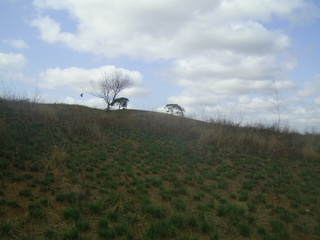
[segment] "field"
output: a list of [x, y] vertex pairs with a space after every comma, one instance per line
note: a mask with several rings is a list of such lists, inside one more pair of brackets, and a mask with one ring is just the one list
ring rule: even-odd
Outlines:
[[242, 127], [223, 121], [204, 122], [158, 113], [133, 110], [106, 111], [79, 106], [56, 104], [38, 104], [26, 100], [0, 99], [0, 239], [83, 239], [179, 239], [183, 240], [212, 239], [254, 239], [273, 240], [302, 239], [315, 240], [320, 238], [320, 135], [315, 133], [304, 135], [261, 125]]

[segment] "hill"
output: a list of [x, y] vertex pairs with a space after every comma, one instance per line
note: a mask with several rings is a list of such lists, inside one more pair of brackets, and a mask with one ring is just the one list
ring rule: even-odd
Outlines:
[[319, 197], [320, 181], [320, 138], [318, 134], [303, 135], [260, 125], [243, 127], [224, 121], [213, 121], [208, 123], [160, 113], [134, 110], [104, 111], [81, 106], [33, 103], [26, 100], [12, 100], [0, 99], [0, 239], [195, 239], [263, 239], [267, 240], [302, 239], [320, 239], [320, 201]]

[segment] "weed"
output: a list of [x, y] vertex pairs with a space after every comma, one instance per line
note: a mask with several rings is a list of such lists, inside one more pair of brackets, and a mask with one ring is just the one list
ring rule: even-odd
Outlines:
[[70, 220], [77, 221], [79, 219], [81, 212], [79, 208], [73, 207], [69, 207], [71, 208], [67, 208], [63, 210], [63, 215], [65, 219]]
[[242, 189], [244, 190], [248, 190], [250, 191], [254, 188], [254, 184], [253, 180], [247, 180], [243, 181], [242, 185]]
[[171, 190], [166, 190], [164, 189], [160, 191], [160, 194], [163, 200], [167, 201], [171, 201], [172, 199], [173, 191]]
[[1, 223], [0, 226], [0, 232], [2, 236], [6, 236], [9, 235], [14, 232], [15, 226], [9, 222], [3, 222], [5, 223]]
[[273, 232], [278, 233], [284, 231], [284, 224], [281, 222], [277, 220], [271, 220], [270, 223], [271, 227]]
[[197, 193], [193, 195], [193, 199], [197, 201], [200, 201], [205, 195], [202, 193]]
[[212, 225], [208, 222], [207, 221], [203, 221], [201, 225], [201, 231], [204, 233], [208, 233], [212, 231], [213, 229]]
[[197, 218], [193, 215], [189, 215], [191, 216], [187, 217], [186, 222], [189, 227], [193, 227], [194, 228], [198, 226], [198, 222]]
[[241, 190], [239, 193], [239, 201], [247, 201], [249, 196], [248, 192], [244, 190]]
[[9, 201], [8, 200], [7, 205], [13, 208], [20, 208], [20, 206], [19, 202], [15, 201]]
[[176, 214], [172, 216], [169, 220], [169, 222], [177, 228], [183, 228], [185, 225], [185, 219], [183, 215], [180, 214]]
[[251, 229], [249, 225], [242, 223], [240, 223], [239, 226], [239, 230], [241, 235], [245, 237], [249, 237], [251, 233]]
[[248, 211], [251, 212], [256, 212], [257, 207], [256, 206], [255, 202], [249, 202], [247, 203]]
[[291, 213], [284, 208], [282, 207], [277, 207], [275, 208], [274, 209], [274, 210], [278, 215], [280, 219], [287, 223], [292, 222], [294, 217], [296, 216], [292, 213]]
[[186, 203], [183, 199], [179, 198], [181, 199], [177, 199], [174, 203], [176, 210], [181, 211], [186, 211], [187, 205], [186, 207]]
[[26, 189], [27, 190], [22, 190], [19, 192], [19, 196], [27, 197], [31, 197], [32, 195], [31, 191]]
[[217, 215], [220, 216], [228, 217], [230, 222], [233, 223], [238, 224], [243, 217], [245, 212], [244, 208], [240, 206], [233, 204], [221, 204], [223, 205], [219, 205], [217, 211]]
[[228, 188], [229, 184], [228, 180], [227, 180], [224, 178], [220, 178], [219, 180], [218, 178], [218, 182], [217, 184], [218, 188], [222, 190], [226, 190]]
[[96, 214], [102, 214], [103, 211], [105, 206], [103, 205], [105, 205], [103, 200], [98, 201], [89, 203], [88, 207], [91, 213]]
[[266, 235], [267, 232], [264, 226], [258, 226], [258, 228], [257, 232], [261, 235]]
[[114, 222], [117, 221], [119, 214], [117, 209], [114, 209], [110, 211], [109, 210], [108, 217], [109, 220]]
[[177, 196], [186, 195], [187, 195], [187, 188], [183, 186], [178, 186], [180, 187], [176, 187], [173, 191], [173, 195]]
[[90, 229], [90, 222], [88, 221], [79, 221], [75, 223], [76, 228], [80, 231], [86, 231]]
[[98, 227], [99, 229], [104, 228], [108, 228], [109, 222], [107, 218], [104, 217], [100, 219], [98, 225]]
[[266, 203], [266, 199], [264, 194], [262, 193], [258, 193], [255, 197], [255, 201], [258, 203]]
[[45, 230], [44, 234], [46, 238], [50, 239], [54, 239], [56, 237], [56, 233], [53, 229], [49, 228]]
[[232, 193], [230, 195], [231, 200], [232, 199], [236, 199], [236, 194]]
[[168, 238], [175, 237], [177, 234], [177, 230], [169, 221], [163, 220], [156, 223], [151, 223], [151, 224], [147, 231], [146, 237], [149, 239]]
[[294, 226], [293, 226], [295, 230], [305, 233], [308, 233], [309, 231], [308, 224], [307, 224], [304, 222], [298, 222], [300, 223], [295, 223]]
[[163, 207], [154, 205], [145, 205], [147, 206], [143, 206], [143, 212], [147, 214], [150, 214], [152, 217], [157, 218], [164, 218], [166, 216], [165, 209]]
[[41, 164], [38, 162], [32, 162], [29, 167], [30, 171], [34, 172], [38, 172], [41, 168]]
[[39, 203], [34, 203], [30, 204], [28, 208], [29, 210], [29, 214], [32, 218], [33, 217], [37, 219], [41, 219], [44, 218], [47, 214], [46, 210], [44, 209], [43, 208], [41, 204]]
[[67, 193], [57, 193], [55, 197], [56, 201], [60, 201], [58, 202], [64, 201], [68, 201], [70, 204], [75, 205], [78, 201], [78, 193], [74, 192], [69, 192]]
[[74, 228], [71, 229], [63, 233], [63, 240], [75, 240], [80, 238], [80, 233], [78, 229]]
[[0, 161], [0, 169], [6, 169], [9, 164], [9, 162], [5, 160], [1, 160], [3, 161]]

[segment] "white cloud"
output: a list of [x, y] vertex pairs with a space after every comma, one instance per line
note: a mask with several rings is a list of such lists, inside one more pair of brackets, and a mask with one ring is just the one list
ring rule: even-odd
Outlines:
[[23, 55], [22, 54], [10, 53], [1, 53], [0, 51], [0, 69], [20, 69], [25, 66], [27, 62], [27, 58]]
[[37, 0], [32, 3], [41, 11], [45, 13], [46, 9], [65, 10], [77, 23], [77, 32], [61, 32], [60, 23], [48, 16], [41, 15], [32, 21], [32, 25], [40, 30], [41, 38], [49, 43], [62, 43], [75, 50], [101, 54], [111, 57], [125, 55], [147, 59], [174, 58], [194, 54], [213, 49], [227, 49], [242, 52], [261, 53], [281, 51], [291, 45], [288, 37], [280, 31], [268, 30], [262, 22], [270, 22], [273, 16], [289, 19], [294, 13], [311, 11], [310, 4], [307, 6], [303, 0], [285, 0], [281, 1], [271, 0], [237, 0], [233, 1], [223, 0], [210, 0], [190, 1], [174, 0], [169, 2], [160, 0], [131, 2], [131, 0], [113, 1], [98, 0], [94, 1], [78, 0]]
[[299, 96], [304, 97], [308, 97], [313, 96], [320, 95], [320, 74], [318, 74], [314, 79], [309, 81], [305, 82], [304, 87], [304, 89], [300, 90], [298, 93]]
[[96, 108], [106, 108], [106, 104], [103, 100], [99, 98], [95, 98], [95, 97], [84, 100], [80, 99], [76, 99], [72, 97], [67, 97], [63, 99], [62, 100], [63, 103], [78, 105], [82, 105], [91, 107]]
[[[104, 66], [99, 68], [87, 69], [74, 67], [62, 69], [60, 68], [54, 68], [48, 69], [40, 73], [39, 79], [40, 77], [39, 87], [46, 89], [52, 89], [63, 88], [67, 87], [76, 91], [81, 92], [86, 90], [90, 91], [90, 81], [95, 81], [99, 80], [103, 77], [103, 73], [107, 75], [111, 73], [116, 70], [116, 67], [111, 65], [112, 66]], [[131, 76], [133, 83], [133, 85], [123, 91], [128, 97], [141, 97], [147, 95], [149, 92], [149, 90], [143, 86], [143, 77], [139, 72], [135, 71], [131, 71], [124, 69], [118, 69]]]
[[27, 49], [29, 48], [28, 44], [24, 41], [20, 39], [7, 39], [3, 41], [4, 43], [8, 44], [13, 47], [19, 49]]

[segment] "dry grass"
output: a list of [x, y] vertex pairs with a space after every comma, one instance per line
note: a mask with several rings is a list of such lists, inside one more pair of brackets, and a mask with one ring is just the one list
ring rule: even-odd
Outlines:
[[[188, 139], [193, 139], [199, 145], [209, 149], [213, 152], [227, 152], [258, 154], [268, 154], [272, 156], [283, 157], [296, 157], [319, 161], [320, 151], [320, 135], [315, 133], [302, 135], [296, 132], [290, 132], [286, 127], [280, 131], [274, 126], [267, 126], [260, 123], [253, 124], [246, 126], [241, 126], [225, 119], [212, 119], [208, 122], [204, 122], [161, 113], [134, 110], [104, 111], [76, 105], [38, 104], [27, 99], [20, 99], [11, 98], [7, 99], [1, 99], [1, 103], [5, 108], [24, 113], [32, 119], [49, 124], [59, 124], [64, 126], [68, 134], [80, 136], [90, 136], [93, 141], [98, 139], [108, 143], [109, 139], [101, 128], [112, 127], [127, 129], [137, 129], [149, 132], [153, 134], [176, 136]], [[4, 132], [6, 127], [4, 121], [0, 119], [0, 131]]]

